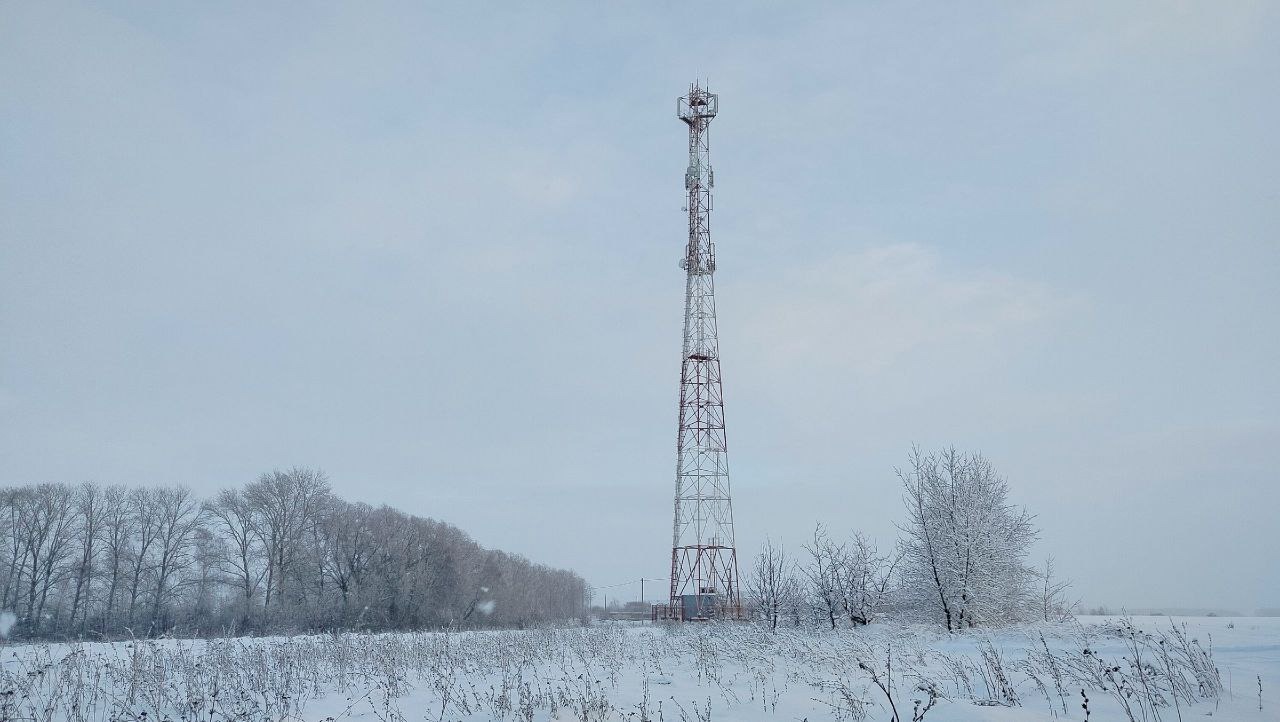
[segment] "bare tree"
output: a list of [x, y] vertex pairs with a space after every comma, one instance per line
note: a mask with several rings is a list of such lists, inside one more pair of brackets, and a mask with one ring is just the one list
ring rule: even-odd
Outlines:
[[[373, 589], [377, 594], [376, 598], [370, 599], [371, 605], [381, 615], [384, 625], [399, 626], [412, 623], [419, 613], [418, 607], [420, 600], [414, 597], [417, 586], [413, 583], [423, 565], [424, 557], [421, 553], [421, 529], [412, 518], [386, 506], [371, 511], [372, 537], [369, 541], [378, 553], [374, 557], [372, 573], [376, 579]], [[501, 551], [494, 554], [502, 557]]]
[[254, 529], [265, 551], [267, 560], [266, 583], [263, 607], [269, 610], [273, 596], [280, 605], [285, 601], [286, 582], [301, 551], [303, 537], [312, 516], [329, 493], [328, 479], [323, 472], [295, 467], [286, 472], [276, 471], [263, 475], [245, 489], [245, 496], [253, 506], [255, 522]]
[[97, 544], [102, 520], [103, 495], [101, 488], [87, 481], [76, 490], [74, 501], [79, 523], [77, 534], [79, 545], [79, 551], [74, 571], [75, 582], [68, 624], [69, 628], [75, 626], [77, 613], [81, 612], [83, 605], [83, 616], [86, 621], [91, 600], [85, 599], [91, 592], [95, 564], [98, 554]]
[[901, 554], [881, 554], [873, 541], [860, 532], [854, 534], [851, 540], [839, 548], [843, 553], [833, 558], [832, 569], [836, 588], [844, 614], [852, 626], [863, 626], [871, 623], [882, 609], [889, 592]]
[[206, 505], [207, 514], [217, 532], [227, 542], [215, 551], [214, 566], [236, 588], [241, 605], [240, 622], [241, 626], [250, 624], [253, 614], [252, 603], [266, 574], [265, 555], [260, 536], [256, 531], [253, 505], [239, 489], [223, 489], [214, 500]]
[[5, 549], [4, 583], [0, 591], [0, 609], [16, 609], [21, 581], [25, 548], [21, 522], [22, 497], [30, 493], [29, 489], [20, 488], [0, 490], [0, 528], [6, 540]]
[[903, 536], [901, 544], [905, 570], [924, 607], [949, 630], [1016, 620], [1025, 617], [1032, 606], [1030, 585], [1036, 574], [1023, 561], [1038, 534], [1030, 514], [1007, 503], [1008, 484], [996, 474], [990, 463], [979, 454], [963, 455], [952, 448], [929, 456], [913, 448], [910, 471], [897, 471], [903, 483], [908, 520], [900, 526]]
[[131, 519], [128, 490], [122, 486], [110, 486], [103, 489], [100, 532], [104, 556], [104, 571], [107, 581], [101, 624], [103, 633], [115, 620], [116, 606], [126, 570], [131, 532]]
[[127, 499], [128, 513], [128, 528], [129, 579], [127, 621], [129, 628], [133, 626], [138, 606], [138, 601], [144, 590], [143, 581], [151, 572], [153, 563], [151, 553], [159, 532], [159, 522], [157, 490], [150, 488], [139, 488], [130, 492]]
[[799, 590], [799, 583], [794, 574], [793, 563], [787, 556], [784, 547], [780, 544], [776, 546], [767, 538], [755, 560], [751, 574], [747, 581], [747, 591], [753, 600], [759, 615], [770, 624], [771, 629], [776, 630], [781, 616], [787, 609], [798, 602]]
[[837, 629], [837, 620], [842, 613], [842, 586], [838, 568], [844, 564], [845, 550], [844, 545], [832, 541], [822, 524], [818, 524], [815, 528], [813, 541], [804, 547], [809, 556], [809, 564], [802, 568], [808, 583], [809, 594], [814, 612], [826, 620], [832, 629]]
[[808, 554], [808, 564], [802, 568], [807, 584], [810, 609], [834, 630], [840, 619], [846, 620], [850, 626], [861, 626], [871, 623], [883, 608], [890, 593], [900, 555], [881, 554], [873, 541], [861, 533], [854, 533], [848, 541], [840, 542], [832, 539], [820, 523], [815, 529], [813, 541], [805, 547]]
[[[332, 495], [327, 489], [312, 500], [311, 506], [307, 509], [303, 525], [301, 545], [302, 552], [294, 562], [294, 575], [302, 603], [318, 611], [322, 611], [326, 602], [329, 580], [324, 566], [332, 540], [328, 532], [327, 520], [334, 514], [342, 502]], [[321, 621], [317, 619], [312, 623]]]
[[50, 591], [70, 572], [69, 554], [73, 538], [74, 514], [71, 508], [72, 491], [69, 486], [62, 484], [40, 484], [30, 489], [30, 493], [18, 497], [20, 504], [18, 530], [23, 539], [20, 545], [24, 550], [24, 560], [30, 560], [23, 565], [28, 567], [25, 613], [25, 622], [35, 632], [43, 626], [44, 614]]
[[1079, 601], [1069, 602], [1066, 595], [1072, 584], [1071, 580], [1055, 578], [1055, 560], [1052, 555], [1045, 559], [1044, 570], [1040, 576], [1042, 584], [1037, 605], [1044, 621], [1049, 622], [1062, 621], [1071, 618], [1073, 610], [1078, 606]]
[[181, 486], [157, 489], [155, 496], [155, 511], [157, 516], [156, 551], [151, 616], [150, 623], [165, 626], [162, 612], [169, 599], [185, 582], [180, 573], [190, 563], [190, 553], [194, 535], [202, 523], [201, 505], [191, 494], [190, 490]]
[[191, 602], [189, 607], [194, 619], [194, 626], [198, 631], [202, 620], [214, 618], [218, 599], [218, 587], [221, 580], [219, 572], [219, 562], [226, 557], [225, 549], [226, 541], [215, 533], [206, 523], [198, 526], [192, 536], [192, 549], [191, 558], [193, 570], [190, 576]]
[[[328, 520], [330, 542], [325, 560], [325, 570], [341, 596], [341, 617], [345, 624], [350, 622], [353, 595], [363, 588], [365, 578], [377, 552], [373, 544], [373, 530], [370, 518], [372, 510], [368, 505], [342, 503]], [[364, 599], [357, 599], [358, 603], [363, 607]]]

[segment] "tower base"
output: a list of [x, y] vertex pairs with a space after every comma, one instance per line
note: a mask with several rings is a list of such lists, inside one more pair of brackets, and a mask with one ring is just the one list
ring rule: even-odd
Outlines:
[[652, 605], [650, 612], [652, 621], [696, 622], [718, 620], [741, 620], [745, 618], [741, 604], [731, 604], [721, 597], [707, 594], [697, 595], [684, 595], [674, 603]]

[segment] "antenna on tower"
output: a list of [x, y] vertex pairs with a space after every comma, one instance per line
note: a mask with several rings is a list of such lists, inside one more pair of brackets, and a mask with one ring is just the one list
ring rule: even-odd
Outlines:
[[685, 179], [688, 238], [680, 266], [686, 271], [686, 283], [670, 591], [668, 603], [654, 608], [654, 617], [683, 620], [742, 617], [742, 608], [727, 460], [723, 397], [714, 292], [715, 251], [710, 235], [710, 216], [714, 178], [709, 156], [708, 127], [719, 111], [718, 97], [695, 81], [687, 94], [677, 99], [677, 117], [688, 126], [688, 162]]

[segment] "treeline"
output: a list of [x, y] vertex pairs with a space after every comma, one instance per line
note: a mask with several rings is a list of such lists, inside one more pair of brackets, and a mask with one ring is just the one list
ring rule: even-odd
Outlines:
[[48, 638], [271, 633], [344, 629], [411, 629], [447, 626], [509, 626], [580, 617], [584, 611], [585, 580], [572, 572], [539, 565], [513, 554], [483, 548], [457, 527], [392, 509], [337, 499], [322, 471], [298, 468], [265, 474], [242, 488], [230, 488], [204, 501], [182, 486], [150, 488], [47, 483], [0, 490], [0, 611], [7, 617], [8, 637]]
[[800, 553], [793, 556], [781, 546], [767, 541], [746, 576], [746, 588], [756, 617], [775, 627], [781, 623], [858, 627], [883, 617], [936, 623], [951, 631], [1032, 621], [1056, 621], [1070, 614], [1075, 605], [1066, 598], [1069, 582], [1055, 578], [1052, 557], [1039, 570], [1027, 564], [1027, 557], [1039, 534], [1031, 514], [1008, 503], [1008, 484], [983, 456], [949, 449], [930, 454], [913, 449], [909, 468], [899, 471], [906, 517], [898, 526], [901, 537], [885, 552], [871, 538], [856, 532], [844, 539], [833, 538], [820, 524]]

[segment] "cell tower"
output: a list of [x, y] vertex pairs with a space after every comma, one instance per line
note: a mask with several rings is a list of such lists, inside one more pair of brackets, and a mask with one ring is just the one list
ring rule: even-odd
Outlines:
[[742, 614], [729, 479], [713, 276], [715, 268], [714, 245], [709, 234], [714, 176], [709, 157], [708, 127], [718, 111], [718, 97], [695, 83], [677, 102], [677, 117], [688, 125], [688, 167], [684, 178], [687, 195], [688, 239], [681, 266], [686, 272], [685, 308], [677, 449], [676, 485], [669, 603], [662, 616], [674, 619], [736, 618]]

